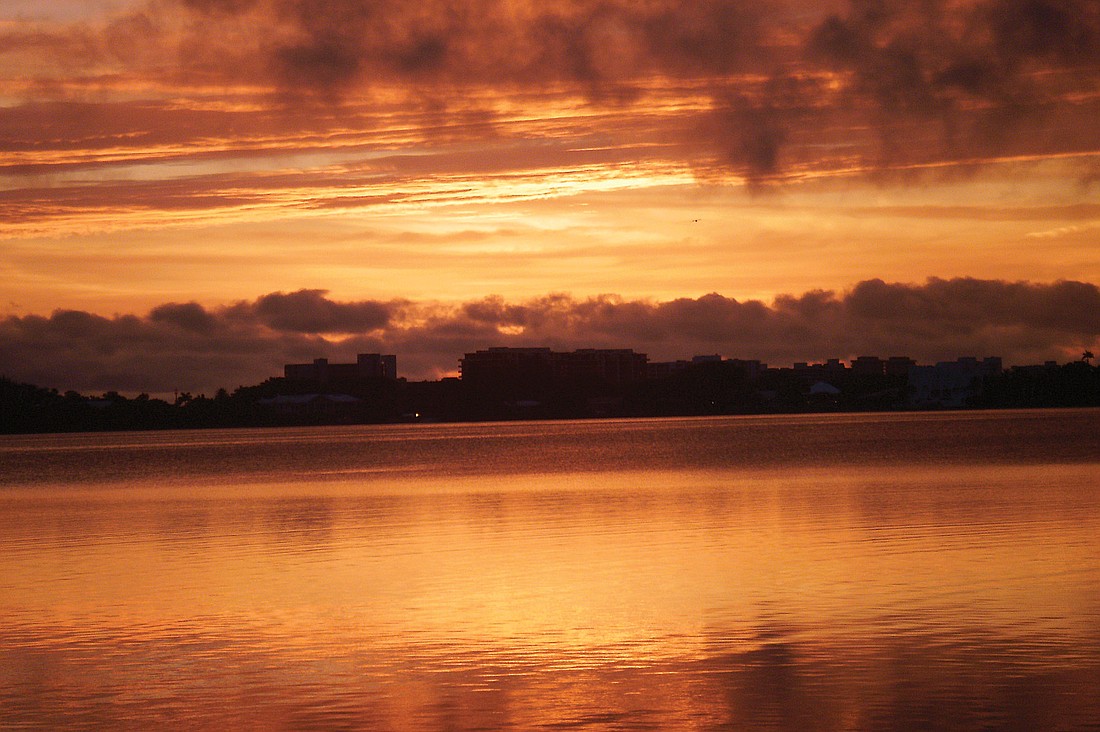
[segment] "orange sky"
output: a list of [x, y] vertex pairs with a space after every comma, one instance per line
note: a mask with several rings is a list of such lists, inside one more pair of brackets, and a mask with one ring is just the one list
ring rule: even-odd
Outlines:
[[[0, 11], [0, 326], [12, 348], [0, 372], [30, 358], [59, 359], [58, 352], [20, 350], [41, 317], [60, 309], [149, 324], [158, 305], [192, 303], [213, 314], [277, 293], [323, 290], [329, 303], [402, 302], [404, 317], [372, 330], [297, 330], [290, 346], [276, 328], [267, 334], [273, 363], [300, 353], [411, 343], [411, 327], [452, 317], [467, 304], [494, 296], [518, 305], [561, 293], [581, 303], [599, 295], [645, 307], [712, 294], [780, 310], [776, 297], [828, 290], [842, 303], [860, 282], [880, 279], [932, 297], [928, 278], [972, 278], [1002, 289], [1023, 280], [1048, 289], [1065, 280], [1085, 283], [1064, 312], [1090, 307], [1100, 278], [1100, 7], [1089, 0], [936, 0], [928, 3], [687, 0], [429, 0], [417, 4], [391, 0], [56, 0], [47, 4], [8, 0]], [[974, 345], [1024, 357], [1068, 355], [1098, 341], [1100, 325], [1062, 322], [1026, 323], [995, 317]], [[798, 353], [731, 336], [724, 342], [674, 343], [745, 357], [813, 359], [909, 342], [852, 342], [827, 353]], [[482, 330], [405, 361], [414, 376], [451, 371], [462, 350], [492, 345]], [[578, 347], [607, 343], [578, 330], [541, 334]], [[637, 347], [663, 357], [689, 356], [660, 339]], [[89, 343], [88, 325], [50, 335]], [[190, 355], [225, 352], [196, 340]], [[236, 379], [228, 361], [217, 378]]]

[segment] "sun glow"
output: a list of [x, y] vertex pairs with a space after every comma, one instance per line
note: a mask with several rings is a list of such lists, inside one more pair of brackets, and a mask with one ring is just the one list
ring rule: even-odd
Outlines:
[[862, 281], [921, 282], [931, 277], [1047, 282], [1100, 280], [1095, 256], [1098, 70], [1085, 59], [1100, 31], [1090, 13], [1048, 18], [1063, 32], [1037, 33], [1025, 15], [989, 19], [971, 2], [887, 8], [873, 17], [844, 1], [830, 8], [773, 4], [584, 2], [488, 3], [484, 18], [454, 11], [447, 0], [378, 4], [372, 13], [349, 12], [358, 3], [299, 5], [298, 0], [57, 3], [37, 11], [21, 1], [0, 9], [0, 277], [4, 313], [47, 313], [65, 307], [120, 314], [193, 299], [213, 308], [279, 291], [325, 290], [350, 301], [377, 298], [453, 304], [495, 295], [522, 302], [551, 293], [673, 301], [716, 294], [740, 300], [847, 290]]

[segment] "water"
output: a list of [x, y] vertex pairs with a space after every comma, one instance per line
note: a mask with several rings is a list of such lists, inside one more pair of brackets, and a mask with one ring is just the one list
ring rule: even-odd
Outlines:
[[477, 729], [1100, 729], [1100, 411], [814, 416], [458, 425], [420, 425], [4, 437], [0, 456], [0, 728]]

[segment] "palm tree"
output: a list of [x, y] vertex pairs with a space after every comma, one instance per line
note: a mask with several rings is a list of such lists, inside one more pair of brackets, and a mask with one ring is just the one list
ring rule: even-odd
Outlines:
[[1094, 355], [1090, 350], [1085, 350], [1082, 355], [1081, 360], [1088, 364], [1093, 357], [1094, 359]]

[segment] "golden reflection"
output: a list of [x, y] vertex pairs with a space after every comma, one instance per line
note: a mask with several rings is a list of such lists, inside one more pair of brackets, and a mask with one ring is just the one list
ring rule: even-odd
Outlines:
[[[1019, 627], [1041, 630], [1059, 606], [1062, 616], [1089, 617], [1092, 601], [1079, 583], [1099, 567], [1097, 550], [1065, 554], [1065, 545], [1088, 544], [1100, 515], [1077, 504], [997, 503], [993, 487], [1041, 479], [1049, 486], [1068, 486], [1087, 479], [1091, 469], [1066, 466], [1035, 471], [1011, 467], [1000, 477], [987, 470], [957, 480], [969, 499], [947, 503], [944, 491], [919, 491], [936, 473], [915, 471], [903, 482], [885, 486], [873, 476], [815, 472], [780, 479], [705, 473], [607, 473], [455, 478], [440, 482], [380, 475], [308, 485], [291, 483], [198, 489], [188, 484], [162, 486], [153, 499], [144, 487], [67, 492], [64, 502], [41, 508], [16, 494], [4, 498], [9, 524], [0, 572], [13, 586], [1, 602], [9, 617], [65, 619], [118, 606], [143, 628], [217, 612], [236, 614], [275, 605], [306, 623], [311, 609], [324, 606], [374, 627], [408, 627], [429, 638], [491, 646], [521, 637], [571, 652], [636, 643], [665, 659], [689, 655], [703, 624], [719, 622], [748, 633], [765, 604], [781, 609], [786, 622], [798, 627], [871, 631], [883, 615], [899, 618], [880, 632], [900, 632], [929, 612], [944, 626], [969, 623], [977, 601], [986, 626], [1012, 637]], [[1063, 487], [1047, 498], [1069, 498]]]
[[[229, 651], [247, 676], [275, 689], [295, 687], [305, 669], [334, 694], [355, 693], [354, 678], [366, 685], [367, 698], [347, 699], [348, 709], [395, 728], [435, 725], [435, 705], [448, 698], [459, 704], [460, 725], [528, 726], [616, 719], [667, 728], [693, 718], [750, 723], [778, 713], [795, 721], [845, 719], [868, 712], [897, 658], [926, 634], [1002, 650], [1006, 662], [1060, 667], [1081, 644], [1096, 644], [1089, 621], [1099, 608], [1088, 588], [1100, 563], [1095, 544], [1100, 514], [1065, 490], [1093, 470], [1064, 466], [958, 475], [955, 485], [927, 491], [936, 471], [894, 475], [812, 472], [780, 479], [711, 473], [592, 473], [453, 478], [438, 482], [381, 479], [221, 487], [209, 492], [182, 485], [150, 495], [144, 487], [74, 492], [46, 512], [17, 494], [6, 496], [0, 575], [8, 585], [0, 605], [7, 649], [27, 648], [31, 638], [42, 654], [67, 656], [83, 644], [126, 638], [116, 672], [128, 676], [178, 645], [189, 657], [184, 678], [201, 678]], [[958, 676], [958, 656], [932, 642], [906, 672], [908, 683], [935, 686], [936, 673]], [[1042, 503], [1004, 490], [1038, 479], [1049, 486]], [[296, 718], [283, 696], [261, 713], [273, 722]], [[323, 695], [310, 700], [309, 713], [324, 716], [334, 711]], [[232, 714], [197, 705], [188, 712], [200, 719]], [[772, 706], [777, 682], [787, 686], [788, 706]], [[85, 680], [90, 693], [108, 682], [93, 676]], [[1067, 554], [1066, 546], [1093, 547]]]

